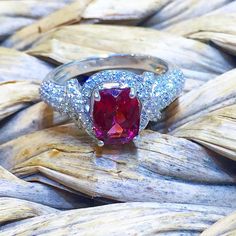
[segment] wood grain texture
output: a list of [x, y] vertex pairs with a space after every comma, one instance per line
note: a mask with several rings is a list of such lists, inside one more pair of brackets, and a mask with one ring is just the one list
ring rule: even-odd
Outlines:
[[40, 102], [24, 109], [15, 114], [7, 120], [4, 124], [4, 126], [0, 127], [0, 143], [3, 143], [15, 138], [16, 138], [25, 134], [31, 133], [35, 131], [51, 127], [62, 124], [68, 122], [68, 117], [57, 112], [53, 111], [53, 109], [44, 103]]
[[236, 11], [236, 2], [234, 1], [233, 1], [229, 2], [230, 3], [224, 5], [219, 8], [214, 10], [215, 11], [210, 12], [207, 14], [206, 15], [220, 14], [224, 14], [235, 13]]
[[0, 3], [0, 15], [7, 16], [17, 17], [19, 16], [31, 18], [36, 19], [43, 17], [62, 7], [67, 3], [71, 2], [73, 0], [61, 0], [60, 2], [56, 0], [45, 1], [43, 0], [30, 0], [32, 1], [24, 0], [19, 1], [15, 0], [10, 1], [6, 0], [2, 0]]
[[168, 3], [164, 8], [157, 12], [154, 16], [149, 19], [144, 23], [146, 26], [153, 27], [158, 29], [162, 29], [177, 23], [185, 20], [194, 18], [198, 16], [204, 15], [215, 10], [224, 6], [232, 2], [232, 0], [216, 0], [207, 2], [204, 0], [176, 0], [174, 1], [169, 1], [169, 5]]
[[65, 6], [65, 4], [70, 2], [72, 0], [66, 0], [60, 1], [52, 0], [48, 1], [40, 0], [33, 0], [27, 1], [29, 0], [14, 1], [2, 0], [0, 3], [0, 22], [1, 26], [0, 31], [0, 41], [5, 39], [20, 29], [35, 22], [39, 18], [41, 18]]
[[226, 157], [230, 158], [236, 162], [235, 132], [236, 128], [236, 105], [232, 105], [218, 110], [184, 125], [174, 131], [173, 134], [178, 136], [187, 138], [195, 141], [213, 150], [214, 151], [219, 153]]
[[220, 14], [216, 14], [204, 16], [197, 18], [191, 19], [187, 21], [184, 21], [178, 24], [170, 26], [169, 28], [165, 29], [165, 31], [178, 35], [184, 36], [188, 38], [199, 40], [207, 43], [211, 42], [222, 48], [224, 50], [231, 54], [236, 55], [236, 32], [235, 28], [236, 20], [236, 13], [230, 14]]
[[232, 210], [228, 208], [210, 207], [198, 205], [166, 204], [150, 203], [130, 203], [126, 204], [114, 204], [112, 205], [80, 210], [74, 210], [36, 217], [24, 221], [11, 227], [7, 227], [0, 232], [0, 236], [5, 236], [22, 235], [26, 236], [33, 235], [56, 235], [60, 236], [65, 235], [102, 235], [160, 235], [166, 234], [177, 235], [197, 235], [210, 225], [225, 215], [230, 213]]
[[83, 23], [88, 22], [92, 23], [105, 22], [115, 23], [117, 24], [121, 23], [130, 25], [137, 24], [155, 12], [169, 2], [169, 0], [138, 0], [140, 1], [132, 0], [127, 1], [125, 0], [112, 0], [108, 1], [104, 0], [75, 0], [72, 4], [67, 6], [62, 9], [55, 12], [31, 25], [22, 29], [16, 33], [6, 41], [5, 40], [4, 45], [8, 47], [13, 47], [17, 49], [23, 49], [27, 48], [35, 41], [41, 37], [42, 33], [44, 33], [59, 26], [73, 24], [82, 20]]
[[70, 209], [91, 206], [94, 202], [81, 196], [79, 196], [74, 194], [70, 191], [66, 190], [61, 186], [57, 184], [54, 188], [48, 181], [47, 184], [42, 183], [38, 183], [35, 178], [33, 183], [27, 182], [23, 180], [18, 178], [2, 167], [0, 165], [0, 199], [7, 197], [12, 199], [12, 201], [25, 200], [33, 203], [38, 203], [43, 205], [61, 209]]
[[[212, 236], [217, 235], [236, 235], [235, 216], [236, 206], [236, 157], [235, 122], [236, 118], [235, 69], [235, 21], [236, 3], [231, 0], [144, 0], [49, 0], [23, 0], [21, 1], [0, 1], [0, 41], [5, 40], [1, 45], [26, 51], [22, 52], [8, 48], [0, 48], [0, 236], [26, 235], [103, 235], [136, 235], [195, 236], [200, 234]], [[146, 130], [141, 133], [141, 137], [133, 143], [122, 147], [110, 147], [98, 148], [87, 134], [76, 128], [66, 116], [62, 116], [40, 101], [38, 92], [39, 82], [58, 64], [95, 55], [106, 55], [111, 53], [136, 53], [157, 56], [176, 64], [184, 70], [187, 80], [183, 94], [163, 112], [163, 119], [157, 123], [150, 124], [149, 128], [157, 131]]]
[[[151, 132], [144, 132], [142, 139], [134, 146], [128, 146], [122, 150], [118, 149], [109, 149], [97, 150], [95, 146], [91, 146], [91, 140], [87, 135], [77, 132], [72, 124], [40, 131], [19, 138], [2, 145], [0, 150], [1, 158], [0, 164], [18, 176], [32, 175], [38, 172], [57, 182], [77, 191], [88, 195], [92, 197], [99, 197], [111, 199], [119, 201], [149, 201], [182, 203], [189, 202], [193, 204], [202, 204], [220, 206], [227, 206], [236, 207], [235, 202], [235, 198], [236, 186], [234, 185], [235, 177], [232, 173], [225, 173], [221, 167], [213, 160], [214, 154], [206, 151], [195, 144], [183, 139], [179, 139]], [[210, 193], [212, 197], [212, 201], [207, 197]], [[193, 169], [197, 165], [198, 167], [194, 173]], [[224, 187], [222, 183], [226, 184]]]
[[17, 22], [15, 17], [7, 16], [0, 16], [0, 22], [1, 26], [0, 33], [0, 41], [2, 41], [6, 39], [8, 37], [13, 33], [19, 29], [20, 29], [28, 25], [33, 23], [34, 21], [34, 19], [30, 19], [25, 17], [17, 17]]
[[30, 104], [28, 103], [40, 101], [38, 90], [39, 86], [38, 84], [33, 82], [15, 81], [11, 81], [9, 82], [1, 82], [0, 85], [0, 98], [1, 102], [0, 107], [0, 120], [1, 120], [24, 108]]
[[2, 47], [0, 47], [0, 82], [9, 81], [29, 81], [40, 82], [50, 71], [54, 67], [44, 62], [37, 59], [26, 54], [22, 52], [17, 51], [13, 49], [9, 49]]
[[46, 215], [52, 213], [56, 213], [59, 211], [58, 210], [39, 204], [23, 200], [11, 198], [2, 197], [1, 199], [0, 197], [0, 226], [3, 224], [7, 222], [12, 222], [12, 221], [25, 219], [41, 215]]
[[[168, 61], [175, 61], [178, 66], [183, 69], [185, 74], [189, 79], [186, 84], [186, 91], [198, 87], [207, 80], [214, 78], [218, 75], [233, 68], [235, 63], [232, 58], [207, 45], [203, 44], [199, 42], [172, 35], [154, 30], [138, 27], [134, 27], [99, 25], [74, 25], [72, 26], [62, 27], [47, 34], [32, 47], [28, 52], [31, 55], [39, 57], [49, 61], [54, 61], [57, 63], [64, 63], [75, 59], [79, 59], [95, 55], [105, 55], [111, 53], [126, 53], [147, 54], [160, 57]], [[93, 42], [96, 37], [96, 43]], [[119, 34], [121, 30], [123, 33]]]
[[84, 11], [87, 6], [91, 1], [92, 0], [78, 0], [66, 6], [62, 9], [55, 12], [54, 12], [48, 16], [22, 29], [18, 32], [12, 37], [5, 41], [4, 45], [8, 47], [13, 47], [17, 49], [23, 49], [28, 46], [30, 46], [41, 34], [46, 32], [61, 25], [71, 24], [80, 21], [82, 12]]
[[128, 0], [130, 1], [122, 0], [112, 0], [108, 1], [104, 0], [96, 0], [91, 2], [82, 14], [82, 22], [106, 23], [119, 24], [125, 24], [136, 25], [140, 23], [148, 17], [152, 15], [158, 11], [170, 2], [170, 0], [144, 0], [146, 1], [141, 0], [137, 1], [138, 0]]
[[236, 235], [236, 214], [235, 212], [220, 220], [206, 230], [200, 235], [203, 236], [208, 236], [225, 235], [223, 236], [229, 235], [233, 236]]

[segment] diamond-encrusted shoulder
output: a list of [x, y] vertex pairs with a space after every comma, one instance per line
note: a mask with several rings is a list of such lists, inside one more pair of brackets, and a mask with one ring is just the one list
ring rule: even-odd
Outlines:
[[52, 81], [48, 80], [44, 80], [39, 90], [40, 95], [42, 99], [43, 100], [49, 105], [53, 107], [56, 111], [58, 111], [62, 113], [65, 113], [66, 94], [66, 87], [61, 85], [57, 85]]
[[181, 70], [177, 68], [173, 68], [173, 70], [170, 70], [163, 74], [159, 75], [157, 75], [151, 72], [144, 72], [143, 75], [143, 82], [144, 86], [149, 88], [148, 92], [150, 93], [151, 98], [147, 103], [147, 108], [150, 115], [150, 120], [156, 121], [156, 120], [160, 118], [160, 112], [176, 99], [181, 93], [183, 89], [185, 80], [184, 76]]

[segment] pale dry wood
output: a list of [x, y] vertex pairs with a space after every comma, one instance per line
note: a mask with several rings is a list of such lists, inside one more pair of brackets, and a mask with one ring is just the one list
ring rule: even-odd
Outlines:
[[70, 24], [78, 22], [81, 20], [81, 16], [82, 12], [86, 9], [87, 5], [92, 1], [90, 0], [76, 0], [76, 1], [53, 13], [46, 17], [45, 17], [31, 25], [22, 29], [7, 40], [4, 44], [5, 46], [9, 47], [13, 47], [17, 49], [23, 49], [26, 47], [31, 45], [37, 38], [41, 36], [41, 34], [59, 26], [62, 25]]
[[194, 18], [205, 14], [215, 10], [216, 9], [220, 8], [228, 3], [230, 3], [234, 0], [216, 0], [212, 1], [200, 0], [173, 0], [175, 1], [170, 1], [164, 8], [159, 11], [152, 17], [143, 24], [146, 26], [153, 27], [158, 29], [162, 29], [182, 21], [188, 19]]
[[[88, 30], [73, 31], [68, 37], [59, 29], [42, 37], [34, 46], [34, 55], [59, 63], [96, 54], [104, 54], [123, 51], [139, 52], [162, 57], [180, 65], [188, 78], [185, 91], [196, 88], [195, 93], [183, 96], [167, 110], [167, 122], [160, 124], [175, 130], [176, 134], [191, 139], [195, 131], [190, 132], [187, 128], [197, 127], [196, 137], [202, 145], [220, 153], [219, 155], [185, 139], [145, 131], [140, 141], [123, 149], [98, 149], [91, 144], [91, 139], [77, 131], [73, 125], [66, 127], [55, 127], [49, 130], [43, 130], [23, 137], [22, 135], [59, 124], [67, 119], [47, 108], [42, 102], [20, 111], [1, 125], [0, 136], [1, 142], [12, 141], [0, 146], [0, 163], [17, 175], [30, 181], [38, 181], [42, 183], [27, 183], [0, 167], [0, 196], [14, 197], [13, 203], [23, 199], [59, 208], [67, 209], [91, 205], [93, 203], [72, 194], [71, 192], [84, 193], [92, 197], [102, 197], [123, 201], [154, 201], [161, 202], [161, 206], [150, 202], [150, 207], [143, 203], [141, 209], [136, 205], [124, 210], [111, 205], [104, 208], [69, 211], [32, 219], [21, 222], [21, 216], [11, 214], [15, 210], [17, 214], [22, 210], [15, 205], [6, 204], [8, 217], [20, 221], [6, 226], [5, 231], [0, 233], [8, 236], [21, 234], [28, 235], [36, 234], [59, 235], [89, 235], [125, 235], [129, 233], [156, 235], [158, 232], [162, 235], [196, 235], [236, 208], [235, 168], [231, 161], [224, 159], [224, 155], [235, 160], [234, 134], [235, 118], [235, 94], [234, 71], [224, 74], [213, 83], [198, 89], [200, 85], [235, 66], [230, 57], [195, 41], [167, 34], [139, 34], [131, 28], [127, 38], [121, 36], [128, 34], [128, 30], [109, 29], [106, 31], [88, 26]], [[126, 13], [136, 8], [123, 9], [118, 4], [116, 14], [109, 19], [109, 8], [103, 8], [103, 1], [99, 4], [91, 4], [82, 16], [83, 21], [134, 24], [154, 10], [153, 6], [144, 10], [137, 7], [135, 13], [129, 17]], [[33, 79], [26, 73], [30, 67], [32, 58], [22, 66], [22, 71], [17, 66], [23, 58], [14, 54], [7, 64], [13, 66], [8, 68], [0, 57], [0, 80], [24, 80], [41, 81], [40, 70], [32, 70]], [[215, 40], [218, 45], [234, 54], [234, 34], [230, 25], [218, 28], [215, 16], [215, 27], [219, 31], [194, 35], [197, 39], [206, 42]], [[209, 15], [229, 10], [215, 9], [231, 1], [217, 0], [209, 3], [201, 1], [196, 2], [180, 16], [181, 20], [211, 11]], [[230, 224], [235, 217], [221, 223], [211, 232], [231, 234], [235, 234], [234, 224]], [[191, 203], [209, 205], [227, 206], [231, 209], [194, 206]], [[31, 216], [33, 207], [28, 211], [23, 203], [23, 215]], [[172, 202], [190, 203], [180, 208]], [[167, 13], [166, 17], [179, 10], [177, 6]], [[193, 1], [180, 1], [180, 7]], [[30, 36], [28, 41], [23, 39], [21, 46], [31, 42]], [[51, 70], [45, 62], [45, 73]], [[158, 12], [160, 17], [168, 7]], [[107, 6], [112, 5], [111, 1], [104, 1]], [[35, 65], [41, 65], [40, 60], [35, 60]], [[206, 21], [203, 29], [212, 23]], [[19, 58], [17, 62], [13, 62], [14, 56]], [[96, 19], [92, 18], [101, 9]], [[150, 209], [159, 208], [154, 213]], [[172, 203], [166, 205], [163, 200]], [[79, 34], [75, 38], [72, 33]], [[120, 20], [125, 17], [124, 23]], [[152, 43], [148, 43], [150, 37]]]
[[208, 13], [209, 14], [205, 14], [207, 15], [220, 14], [218, 13], [222, 14], [227, 13], [225, 14], [231, 13], [235, 13], [236, 11], [236, 2], [234, 1], [231, 2], [213, 11]]
[[[185, 74], [191, 80], [186, 82], [186, 90], [194, 88], [193, 81], [196, 81], [196, 87], [205, 82], [204, 81], [215, 77], [215, 76], [233, 68], [235, 63], [230, 57], [209, 46], [193, 40], [187, 39], [162, 32], [159, 32], [155, 30], [138, 27], [117, 26], [103, 25], [76, 25], [71, 26], [62, 27], [49, 33], [36, 43], [34, 47], [27, 52], [34, 56], [42, 57], [47, 60], [52, 60], [58, 63], [64, 63], [72, 60], [84, 58], [89, 56], [100, 55], [106, 55], [110, 53], [126, 53], [147, 54], [159, 57], [171, 62], [175, 62], [178, 66], [184, 70]], [[96, 44], [94, 41], [96, 38]]]
[[219, 235], [226, 236], [232, 236], [236, 235], [236, 214], [235, 212], [231, 214], [220, 220], [211, 226], [202, 233], [201, 236], [221, 236]]
[[71, 209], [76, 208], [87, 207], [93, 205], [93, 201], [91, 201], [85, 198], [63, 190], [48, 186], [42, 183], [29, 183], [25, 182], [21, 183], [17, 183], [13, 181], [0, 180], [0, 197], [7, 197], [19, 199], [23, 199], [29, 201], [42, 204], [46, 206], [54, 207], [60, 209]]
[[235, 78], [236, 74], [236, 70], [235, 69], [221, 75], [213, 80], [209, 81], [200, 87], [182, 96], [168, 107], [165, 113], [166, 116], [164, 121], [159, 123], [154, 126], [154, 129], [161, 129], [169, 131], [169, 132], [191, 121], [193, 121], [209, 113], [210, 112], [215, 111], [221, 108], [235, 104], [236, 100], [236, 82]]
[[21, 28], [28, 25], [33, 23], [34, 21], [35, 20], [24, 17], [20, 17], [2, 16], [0, 14], [0, 26], [1, 24], [0, 33], [0, 41], [2, 41]]
[[50, 72], [53, 67], [46, 63], [28, 55], [22, 52], [17, 51], [13, 49], [3, 48], [5, 47], [0, 47], [0, 82], [7, 81], [21, 81], [19, 80], [28, 81], [37, 81], [39, 82]]
[[108, 22], [118, 24], [122, 23], [123, 24], [137, 24], [139, 23], [162, 8], [164, 6], [170, 2], [170, 0], [128, 0], [130, 1], [124, 0], [109, 0], [111, 1], [103, 0], [93, 0], [88, 6], [82, 14], [83, 22], [87, 22], [87, 21], [96, 23], [100, 22], [105, 23], [103, 22]]
[[[14, 198], [13, 202], [19, 199], [26, 200], [28, 201], [42, 204], [46, 206], [49, 206], [61, 209], [70, 209], [82, 207], [86, 207], [92, 204], [92, 202], [80, 196], [77, 196], [69, 191], [68, 190], [65, 192], [63, 187], [59, 185], [55, 185], [56, 188], [48, 186], [51, 185], [49, 181], [45, 184], [35, 182], [33, 183], [27, 182], [18, 178], [5, 169], [0, 165], [0, 201], [4, 197]], [[38, 180], [33, 180], [36, 181]]]
[[189, 141], [155, 133], [156, 132], [145, 131], [140, 141], [134, 146], [130, 145], [125, 147], [121, 150], [119, 148], [107, 149], [97, 149], [95, 145], [92, 147], [91, 139], [86, 135], [77, 131], [73, 125], [68, 125], [40, 131], [19, 138], [4, 144], [0, 148], [0, 164], [18, 176], [25, 176], [40, 173], [53, 180], [81, 193], [87, 194], [92, 197], [100, 197], [122, 201], [150, 201], [180, 203], [204, 204], [208, 205], [236, 207], [236, 196], [235, 175], [229, 171], [228, 173], [224, 171], [224, 167], [217, 163], [217, 156], [214, 154]]
[[40, 38], [41, 34], [59, 26], [64, 25], [68, 25], [73, 23], [82, 21], [84, 24], [85, 22], [96, 23], [100, 22], [102, 23], [106, 22], [118, 24], [126, 24], [130, 25], [137, 24], [163, 7], [170, 0], [128, 0], [108, 0], [110, 1], [102, 0], [78, 0], [69, 6], [64, 7], [63, 9], [56, 12], [48, 16], [37, 22], [26, 27], [19, 31], [3, 44], [9, 47], [13, 47], [19, 49], [23, 49], [29, 47], [36, 39]]
[[235, 28], [236, 20], [236, 13], [232, 14], [217, 14], [209, 15], [193, 19], [188, 20], [172, 26], [164, 30], [167, 32], [193, 39], [202, 41], [206, 43], [208, 42], [212, 42], [226, 51], [231, 54], [236, 55], [236, 32]]
[[39, 86], [38, 84], [34, 82], [22, 81], [11, 81], [9, 82], [1, 82], [0, 85], [0, 120], [1, 120], [24, 108], [30, 104], [28, 103], [40, 101], [39, 100], [39, 94], [38, 90]]
[[2, 0], [0, 3], [0, 26], [1, 24], [0, 33], [0, 40], [3, 40], [14, 33], [18, 30], [22, 28], [35, 22], [37, 19], [47, 15], [58, 9], [62, 8], [67, 3], [71, 2], [71, 0], [60, 1], [54, 0], [47, 1], [43, 0], [33, 0], [27, 1], [29, 0], [14, 1]]
[[173, 134], [180, 137], [184, 137], [195, 141], [211, 149], [216, 152], [217, 152], [226, 157], [230, 158], [236, 162], [236, 147], [235, 145], [236, 141], [235, 136], [236, 138], [236, 105], [232, 105], [218, 110], [208, 114], [208, 115], [199, 118], [182, 126], [174, 131]]
[[23, 181], [22, 181], [14, 175], [5, 169], [1, 166], [0, 167], [0, 179], [3, 180], [7, 180], [16, 182], [21, 183], [23, 183]]
[[47, 215], [51, 213], [56, 213], [59, 211], [57, 210], [40, 204], [27, 201], [18, 199], [2, 197], [1, 199], [0, 197], [0, 226], [5, 223], [17, 220], [17, 221], [37, 216], [43, 215]]
[[44, 103], [42, 102], [41, 102], [26, 108], [21, 111], [17, 113], [6, 121], [3, 126], [0, 127], [0, 143], [2, 143], [6, 142], [10, 140], [31, 132], [47, 128], [62, 124], [68, 121], [68, 117], [57, 112], [53, 111], [53, 109]]
[[80, 210], [74, 210], [41, 216], [28, 219], [21, 223], [16, 224], [11, 227], [7, 227], [0, 232], [1, 236], [26, 235], [55, 235], [59, 236], [66, 235], [76, 235], [80, 236], [87, 235], [110, 235], [167, 235], [197, 235], [213, 223], [233, 211], [228, 208], [213, 207], [197, 205], [165, 204], [151, 203], [124, 203], [122, 204], [117, 204]]
[[15, 0], [7, 1], [9, 0], [1, 0], [0, 5], [0, 15], [3, 16], [7, 16], [18, 17], [18, 16], [36, 19], [46, 16], [51, 13], [60, 8], [62, 8], [66, 4], [71, 2], [74, 0], [59, 0], [61, 1], [55, 0], [46, 1], [44, 0], [33, 0], [27, 1], [29, 0], [23, 0], [19, 1]]

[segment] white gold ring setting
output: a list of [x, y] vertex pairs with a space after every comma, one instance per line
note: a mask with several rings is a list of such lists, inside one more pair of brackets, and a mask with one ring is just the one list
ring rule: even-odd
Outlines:
[[185, 80], [183, 74], [180, 69], [158, 58], [149, 56], [122, 54], [115, 54], [104, 57], [95, 57], [73, 62], [60, 66], [47, 75], [43, 81], [40, 88], [40, 94], [42, 99], [56, 110], [69, 116], [79, 127], [83, 127], [88, 134], [95, 140], [99, 146], [103, 146], [104, 144], [113, 145], [129, 143], [146, 127], [149, 121], [156, 121], [160, 119], [162, 110], [175, 100], [182, 92]]

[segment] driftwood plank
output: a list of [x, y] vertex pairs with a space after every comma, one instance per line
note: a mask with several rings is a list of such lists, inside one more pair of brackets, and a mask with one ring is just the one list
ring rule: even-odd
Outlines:
[[34, 24], [28, 25], [30, 26], [24, 28], [8, 39], [4, 44], [9, 47], [13, 47], [19, 49], [23, 49], [30, 46], [35, 40], [41, 37], [42, 33], [46, 32], [52, 29], [62, 25], [67, 25], [78, 22], [82, 21], [83, 23], [88, 22], [92, 23], [105, 22], [120, 24], [138, 24], [143, 20], [157, 11], [171, 0], [138, 0], [140, 1], [132, 0], [127, 1], [125, 0], [108, 0], [110, 1], [102, 0], [78, 0], [73, 3], [54, 13], [38, 21]]
[[13, 33], [19, 29], [23, 27], [33, 23], [34, 21], [34, 19], [31, 19], [23, 17], [17, 17], [17, 20], [16, 17], [4, 16], [3, 17], [0, 13], [0, 22], [1, 26], [0, 33], [0, 41], [2, 41], [8, 37]]
[[[46, 35], [31, 48], [28, 53], [34, 56], [43, 57], [44, 59], [58, 63], [64, 63], [73, 60], [95, 55], [96, 54], [102, 55], [110, 53], [126, 53], [147, 54], [159, 57], [171, 62], [175, 62], [179, 67], [183, 69], [186, 76], [191, 79], [186, 84], [186, 90], [193, 89], [193, 80], [197, 82], [196, 87], [203, 83], [219, 74], [223, 73], [233, 68], [235, 63], [231, 58], [208, 45], [192, 40], [153, 30], [139, 27], [135, 27], [94, 25], [76, 25], [72, 26], [62, 27]], [[121, 30], [124, 33], [120, 34]], [[96, 44], [94, 40], [96, 38]]]
[[1, 199], [0, 197], [0, 226], [5, 223], [10, 222], [17, 220], [20, 220], [37, 216], [42, 215], [47, 215], [51, 213], [56, 213], [59, 211], [57, 210], [40, 204], [27, 201], [18, 199], [2, 197]]
[[216, 152], [217, 152], [224, 156], [236, 161], [236, 148], [235, 144], [236, 140], [235, 141], [236, 134], [235, 136], [236, 124], [236, 105], [232, 105], [218, 110], [184, 125], [174, 131], [173, 134], [180, 137], [184, 137], [195, 141], [202, 144]]
[[138, 0], [140, 1], [134, 0], [118, 0], [120, 1], [114, 0], [107, 1], [105, 0], [96, 0], [91, 2], [82, 14], [82, 22], [88, 22], [103, 23], [107, 22], [115, 24], [138, 24], [148, 17], [152, 15], [170, 2], [170, 0]]
[[231, 13], [235, 13], [236, 11], [236, 2], [234, 1], [229, 2], [228, 4], [226, 4], [219, 8], [213, 11], [208, 13], [207, 15], [219, 14], [220, 12], [220, 14], [224, 13], [226, 14]]
[[10, 38], [3, 44], [8, 47], [13, 47], [17, 49], [23, 49], [31, 44], [43, 33], [48, 31], [61, 25], [70, 24], [80, 21], [82, 12], [84, 11], [87, 6], [91, 1], [92, 0], [78, 0], [73, 3], [64, 7], [64, 8], [57, 11], [53, 13], [46, 17], [45, 17], [31, 25], [22, 29]]
[[201, 236], [209, 236], [226, 235], [224, 236], [229, 235], [233, 236], [236, 235], [236, 214], [235, 212], [220, 220], [214, 224], [202, 233]]
[[0, 120], [1, 120], [27, 106], [32, 102], [36, 102], [39, 101], [38, 84], [33, 82], [16, 81], [12, 81], [10, 82], [4, 82], [0, 83], [0, 102], [1, 100], [0, 107]]
[[61, 0], [60, 2], [56, 0], [51, 0], [46, 2], [43, 0], [30, 0], [32, 1], [25, 0], [21, 0], [20, 2], [16, 0], [10, 1], [6, 0], [2, 0], [0, 3], [0, 15], [17, 17], [18, 16], [31, 18], [36, 19], [40, 18], [47, 15], [56, 10], [62, 7], [67, 3], [71, 2], [73, 0]]
[[7, 81], [19, 81], [21, 80], [26, 81], [24, 80], [31, 81], [41, 81], [46, 75], [46, 74], [50, 72], [53, 67], [46, 63], [28, 55], [22, 52], [17, 51], [13, 49], [3, 48], [5, 47], [0, 47], [0, 82]]
[[17, 199], [27, 200], [28, 201], [38, 203], [49, 206], [61, 209], [70, 209], [75, 208], [86, 207], [92, 205], [92, 201], [90, 201], [84, 198], [71, 193], [72, 192], [66, 192], [57, 185], [56, 188], [43, 184], [35, 182], [33, 183], [27, 182], [18, 178], [12, 174], [2, 167], [0, 165], [0, 202], [3, 197], [7, 197], [13, 199], [12, 202], [17, 201]]
[[7, 180], [16, 182], [21, 183], [23, 183], [23, 181], [22, 181], [14, 175], [5, 169], [1, 166], [0, 167], [0, 179], [3, 180]]
[[[91, 145], [91, 139], [86, 135], [77, 131], [73, 125], [68, 125], [40, 131], [19, 138], [0, 146], [0, 164], [15, 174], [22, 177], [36, 173], [40, 173], [53, 180], [81, 193], [87, 194], [92, 197], [99, 197], [121, 201], [148, 201], [182, 203], [187, 202], [194, 204], [202, 204], [220, 206], [228, 206], [235, 207], [236, 187], [234, 184], [235, 180], [233, 173], [226, 173], [222, 167], [213, 159], [215, 155], [213, 153], [207, 152], [199, 146], [189, 141], [155, 133], [156, 132], [145, 131], [140, 141], [134, 146], [130, 145], [122, 149], [105, 149], [101, 150]], [[224, 187], [221, 183], [225, 183]]]
[[4, 122], [4, 126], [0, 127], [0, 143], [3, 143], [28, 133], [32, 133], [34, 131], [40, 130], [62, 124], [68, 121], [68, 117], [57, 112], [53, 111], [53, 109], [49, 107], [49, 106], [42, 102], [36, 104], [26, 108], [21, 111], [20, 111], [6, 121]]
[[222, 14], [217, 14], [209, 15], [193, 19], [188, 20], [172, 26], [166, 29], [165, 31], [178, 35], [184, 36], [188, 38], [199, 40], [207, 43], [212, 42], [226, 51], [231, 54], [236, 55], [236, 32], [235, 28], [236, 20], [236, 14], [224, 14], [220, 13]]
[[187, 19], [196, 18], [194, 17], [200, 16], [215, 10], [216, 9], [220, 8], [228, 3], [232, 2], [232, 0], [215, 0], [208, 3], [204, 0], [176, 0], [174, 1], [170, 1], [168, 5], [167, 5], [153, 16], [152, 18], [148, 19], [145, 23], [146, 26], [153, 27], [158, 29], [162, 29]]
[[[236, 118], [235, 69], [236, 42], [235, 37], [235, 0], [217, 0], [210, 2], [203, 0], [77, 0], [49, 0], [24, 0], [20, 1], [0, 1], [0, 41], [10, 36], [5, 42], [5, 46], [26, 49], [25, 53], [0, 47], [0, 223], [0, 236], [27, 235], [145, 235], [200, 235], [235, 235], [235, 213], [228, 215], [236, 210], [236, 173], [235, 122]], [[141, 135], [140, 139], [125, 147], [98, 148], [86, 134], [78, 131], [68, 118], [59, 114], [40, 101], [38, 94], [39, 83], [55, 66], [49, 63], [58, 64], [95, 55], [106, 55], [110, 53], [139, 53], [157, 56], [174, 63], [182, 68], [187, 78], [184, 94], [165, 110], [165, 116], [161, 122], [155, 123], [153, 127], [167, 133], [163, 134], [146, 130]], [[89, 24], [103, 23], [129, 25], [140, 25], [135, 27], [100, 25]], [[104, 204], [118, 201], [129, 202], [91, 208], [96, 204]], [[141, 26], [153, 26], [155, 29], [142, 28]], [[91, 206], [85, 209], [67, 210]]]
[[32, 218], [19, 223], [11, 227], [7, 227], [0, 232], [0, 236], [26, 235], [43, 235], [43, 234], [60, 236], [65, 235], [77, 235], [81, 236], [86, 235], [110, 235], [162, 235], [167, 233], [171, 233], [171, 235], [194, 235], [198, 234], [208, 227], [213, 223], [232, 211], [232, 209], [226, 208], [212, 207], [197, 205], [165, 204], [149, 203], [127, 203], [125, 204], [117, 204], [80, 210], [74, 210], [44, 215]]
[[71, 0], [65, 0], [61, 1], [53, 0], [48, 1], [36, 0], [32, 0], [30, 1], [26, 0], [16, 1], [12, 1], [2, 0], [0, 3], [0, 22], [1, 26], [0, 31], [0, 41], [8, 37], [20, 29], [35, 22], [39, 18], [43, 17], [63, 7], [67, 3], [71, 2]]

